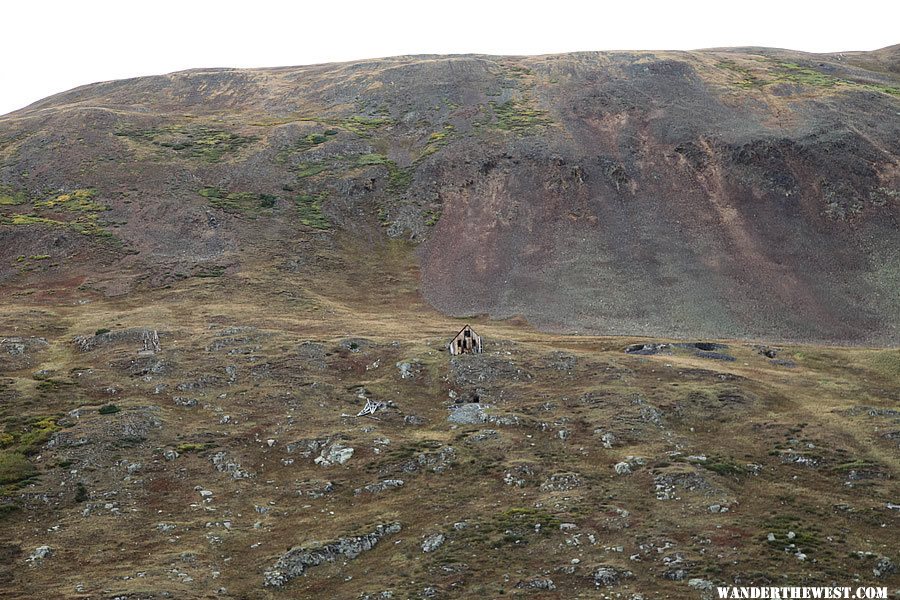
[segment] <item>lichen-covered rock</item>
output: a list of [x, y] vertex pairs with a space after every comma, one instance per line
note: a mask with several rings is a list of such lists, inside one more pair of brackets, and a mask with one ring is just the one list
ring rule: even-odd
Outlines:
[[105, 346], [126, 343], [134, 344], [136, 350], [159, 350], [159, 336], [156, 330], [148, 328], [139, 327], [113, 331], [106, 331], [91, 335], [74, 337], [73, 342], [80, 351], [89, 352]]
[[325, 480], [317, 480], [306, 480], [299, 483], [297, 487], [297, 491], [298, 495], [316, 499], [333, 492], [335, 489], [333, 482]]
[[572, 472], [552, 474], [541, 486], [541, 491], [568, 491], [576, 488], [582, 485], [581, 474]]
[[416, 377], [420, 373], [422, 366], [418, 361], [413, 360], [411, 361], [403, 361], [396, 363], [401, 379], [411, 379]]
[[645, 457], [635, 456], [627, 456], [625, 460], [615, 464], [614, 467], [616, 474], [621, 475], [625, 475], [630, 474], [639, 467], [647, 463]]
[[307, 367], [318, 370], [323, 370], [327, 368], [326, 355], [326, 350], [324, 345], [311, 341], [304, 341], [299, 344], [297, 350], [297, 354]]
[[711, 581], [699, 578], [693, 578], [688, 580], [688, 586], [694, 589], [705, 591], [711, 590], [714, 585]]
[[354, 489], [354, 495], [359, 495], [364, 493], [371, 494], [375, 494], [380, 493], [389, 489], [395, 489], [403, 486], [405, 482], [401, 479], [386, 479], [375, 483], [369, 484], [361, 488]]
[[425, 538], [422, 544], [422, 551], [426, 553], [433, 552], [442, 546], [445, 540], [445, 536], [441, 533], [437, 533], [429, 535]]
[[348, 447], [336, 442], [322, 450], [321, 454], [313, 461], [317, 464], [324, 467], [335, 465], [343, 465], [354, 455], [354, 448]]
[[250, 478], [254, 475], [240, 466], [242, 465], [232, 460], [229, 460], [227, 453], [221, 450], [212, 456], [211, 461], [218, 471], [228, 473], [235, 479], [246, 479]]
[[519, 581], [515, 587], [519, 589], [534, 590], [544, 590], [551, 591], [556, 589], [556, 586], [550, 577], [534, 577], [527, 580]]
[[596, 586], [601, 587], [609, 587], [619, 585], [623, 579], [629, 578], [633, 576], [632, 571], [621, 569], [607, 565], [600, 565], [592, 571], [592, 578]]
[[49, 557], [53, 554], [53, 549], [47, 545], [43, 545], [36, 548], [29, 556], [27, 560], [30, 564], [35, 565], [39, 564], [45, 559]]
[[485, 423], [489, 419], [484, 410], [489, 406], [476, 403], [469, 403], [452, 407], [448, 420], [451, 423], [468, 425]]
[[271, 568], [264, 573], [264, 586], [269, 587], [282, 587], [291, 580], [304, 574], [307, 569], [328, 562], [334, 562], [339, 559], [354, 559], [362, 553], [375, 547], [383, 537], [397, 533], [401, 530], [401, 524], [397, 522], [378, 525], [371, 533], [358, 536], [344, 537], [328, 543], [294, 547], [278, 559]]
[[897, 572], [897, 567], [887, 556], [881, 556], [878, 560], [873, 568], [873, 573], [878, 579]]
[[484, 383], [505, 382], [528, 380], [532, 379], [532, 375], [520, 367], [511, 360], [496, 356], [485, 354], [477, 355], [462, 355], [451, 358], [450, 363], [452, 380], [459, 386], [472, 386]]
[[22, 368], [34, 364], [35, 354], [48, 348], [49, 344], [47, 340], [43, 338], [33, 337], [4, 337], [0, 339], [0, 369], [11, 369]]

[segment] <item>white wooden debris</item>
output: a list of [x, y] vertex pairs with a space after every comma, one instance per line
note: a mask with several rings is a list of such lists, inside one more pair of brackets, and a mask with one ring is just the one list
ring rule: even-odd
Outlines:
[[357, 418], [358, 417], [369, 415], [374, 415], [377, 411], [385, 408], [386, 404], [382, 402], [367, 399], [365, 407], [357, 414]]

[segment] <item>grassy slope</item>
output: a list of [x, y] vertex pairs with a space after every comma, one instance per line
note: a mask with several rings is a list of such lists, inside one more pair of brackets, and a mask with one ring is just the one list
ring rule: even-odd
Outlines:
[[[897, 513], [884, 505], [896, 501], [897, 441], [882, 436], [900, 429], [895, 411], [900, 393], [898, 351], [782, 345], [779, 357], [796, 361], [796, 369], [775, 366], [745, 343], [730, 343], [735, 362], [704, 360], [685, 351], [650, 357], [626, 356], [621, 349], [635, 339], [547, 335], [515, 322], [473, 321], [487, 341], [487, 354], [462, 363], [488, 375], [481, 383], [461, 379], [440, 347], [461, 323], [430, 310], [418, 297], [415, 265], [405, 247], [396, 244], [339, 250], [359, 258], [337, 276], [320, 270], [290, 272], [271, 262], [253, 263], [236, 276], [189, 278], [166, 289], [109, 300], [83, 291], [63, 300], [43, 299], [39, 289], [24, 290], [0, 304], [0, 329], [10, 336], [44, 336], [50, 344], [3, 363], [1, 419], [20, 445], [54, 416], [63, 439], [87, 439], [89, 444], [27, 448], [38, 477], [3, 488], [5, 502], [23, 507], [2, 517], [4, 551], [16, 557], [0, 573], [0, 597], [80, 597], [106, 596], [204, 598], [223, 586], [233, 598], [325, 597], [348, 598], [393, 589], [396, 598], [415, 597], [432, 586], [444, 597], [597, 597], [591, 573], [600, 564], [634, 572], [616, 591], [642, 592], [646, 597], [697, 597], [685, 582], [665, 578], [678, 570], [715, 581], [840, 584], [877, 582], [897, 587], [897, 575], [875, 581], [871, 570], [876, 559], [850, 556], [858, 550], [898, 558]], [[373, 523], [401, 521], [404, 529], [353, 561], [318, 567], [280, 592], [262, 588], [262, 574], [286, 548], [371, 531]], [[73, 336], [145, 326], [161, 331], [163, 373], [134, 374], [140, 343], [128, 342], [82, 352], [71, 343]], [[453, 426], [447, 422], [450, 389], [463, 394], [476, 389], [498, 414], [514, 415], [518, 425]], [[288, 442], [342, 433], [356, 452], [346, 465], [324, 468], [286, 449]], [[450, 444], [456, 459], [442, 472], [404, 472], [403, 466]], [[347, 418], [362, 407], [358, 386], [397, 406], [374, 419]], [[215, 469], [210, 458], [221, 450], [255, 476], [237, 480]], [[386, 477], [405, 479], [402, 489], [355, 497], [353, 490]], [[532, 593], [514, 586], [535, 576], [551, 577], [557, 591]], [[632, 475], [615, 476], [612, 466], [632, 455], [647, 459]], [[580, 485], [560, 492], [545, 485], [560, 473], [575, 473]], [[27, 553], [45, 543], [55, 550], [39, 567], [25, 564]], [[422, 553], [421, 538], [442, 531], [448, 539], [435, 553]], [[673, 488], [677, 499], [657, 500], [657, 484], [665, 480], [700, 488]], [[413, 379], [401, 379], [395, 363], [415, 359], [422, 365]], [[788, 530], [809, 559], [803, 562], [783, 550]], [[317, 499], [301, 493], [327, 479], [335, 491]], [[298, 345], [307, 340], [320, 343], [326, 353], [317, 357]], [[194, 409], [174, 405], [173, 396], [198, 399]], [[784, 461], [798, 455], [817, 461], [815, 468]], [[177, 385], [204, 380], [206, 386], [178, 392]], [[195, 486], [213, 491], [213, 501], [204, 504]], [[122, 410], [102, 416], [96, 410], [110, 402]], [[612, 431], [617, 441], [604, 449], [600, 435]], [[164, 449], [183, 450], [174, 462], [163, 459]], [[404, 415], [419, 415], [423, 425], [405, 424]], [[712, 503], [730, 507], [727, 513], [709, 513]], [[228, 365], [237, 366], [235, 381], [229, 383]], [[685, 458], [705, 454], [703, 465]], [[476, 439], [487, 428], [497, 436]], [[340, 343], [360, 336], [367, 342]]]

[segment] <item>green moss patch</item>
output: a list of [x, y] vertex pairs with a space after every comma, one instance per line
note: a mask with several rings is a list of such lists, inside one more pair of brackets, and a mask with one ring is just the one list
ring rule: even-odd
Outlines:
[[213, 444], [188, 442], [186, 443], [181, 443], [176, 447], [176, 451], [180, 453], [196, 452], [200, 452], [215, 446]]
[[334, 129], [327, 129], [324, 131], [311, 133], [303, 137], [292, 145], [279, 151], [276, 156], [277, 162], [285, 162], [291, 155], [304, 152], [316, 146], [326, 142], [330, 138], [337, 135], [338, 131]]
[[495, 128], [520, 134], [526, 134], [550, 125], [552, 122], [546, 111], [532, 107], [528, 102], [511, 100], [501, 104], [494, 102], [489, 103], [497, 120], [492, 124]]
[[92, 189], [78, 189], [68, 193], [60, 194], [47, 200], [34, 203], [35, 208], [58, 209], [73, 212], [97, 212], [109, 210], [109, 207], [94, 200], [97, 194], [96, 190]]
[[777, 63], [777, 71], [776, 78], [781, 81], [785, 81], [809, 86], [822, 87], [832, 87], [838, 84], [840, 80], [812, 69], [804, 67], [794, 63], [787, 62]]
[[273, 208], [278, 200], [275, 195], [246, 192], [229, 192], [216, 187], [206, 187], [198, 190], [198, 194], [208, 199], [211, 205], [229, 212], [251, 214], [256, 214], [264, 210]]
[[6, 452], [4, 451], [0, 453], [0, 485], [4, 485], [16, 484], [35, 476], [36, 472], [34, 465], [30, 462], [26, 456], [18, 452]]
[[304, 163], [300, 165], [297, 176], [300, 178], [312, 177], [326, 171], [330, 170], [330, 165], [323, 163]]
[[12, 417], [5, 420], [3, 433], [0, 433], [0, 448], [6, 451], [27, 455], [37, 453], [42, 445], [47, 442], [53, 433], [61, 429], [57, 422], [56, 417], [46, 416], [29, 418], [21, 417]]
[[26, 193], [8, 186], [0, 185], [0, 206], [19, 205], [26, 204], [28, 201], [28, 197]]
[[732, 60], [720, 60], [715, 66], [732, 74], [730, 85], [745, 89], [760, 89], [766, 86], [784, 83], [820, 88], [841, 88], [849, 90], [864, 90], [900, 96], [900, 87], [874, 83], [862, 82], [839, 78], [810, 67], [791, 62], [759, 58], [759, 67], [739, 64]]
[[301, 223], [312, 228], [324, 230], [331, 228], [331, 224], [322, 211], [321, 204], [328, 196], [327, 192], [323, 192], [318, 194], [301, 194], [295, 197], [295, 203]]
[[235, 152], [256, 141], [254, 137], [244, 136], [211, 126], [190, 124], [186, 125], [179, 124], [154, 128], [140, 129], [122, 128], [115, 135], [125, 137], [163, 149], [185, 158], [197, 159], [209, 162], [217, 162], [227, 155]]
[[769, 82], [765, 79], [759, 76], [757, 72], [748, 67], [742, 66], [730, 60], [723, 60], [717, 63], [717, 67], [730, 72], [734, 78], [732, 84], [740, 88], [749, 89], [761, 87]]
[[394, 124], [394, 121], [388, 117], [352, 116], [341, 120], [327, 121], [347, 131], [362, 137], [367, 137], [372, 133], [380, 129]]
[[397, 194], [405, 192], [412, 182], [413, 173], [411, 168], [403, 168], [399, 166], [385, 155], [372, 153], [359, 156], [355, 162], [355, 166], [361, 167], [374, 166], [385, 166], [388, 171], [388, 191]]
[[437, 152], [448, 143], [455, 129], [453, 125], [444, 125], [443, 130], [432, 133], [429, 137], [428, 141], [419, 158], [420, 160]]
[[108, 206], [100, 203], [95, 200], [97, 193], [95, 189], [76, 189], [33, 204], [34, 212], [28, 214], [22, 213], [16, 213], [0, 215], [0, 224], [14, 226], [40, 226], [69, 229], [84, 235], [113, 238], [112, 234], [99, 223], [99, 214], [110, 209]]

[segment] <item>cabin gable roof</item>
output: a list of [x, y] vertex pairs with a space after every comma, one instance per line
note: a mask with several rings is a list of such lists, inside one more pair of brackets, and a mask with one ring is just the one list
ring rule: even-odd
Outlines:
[[471, 328], [469, 324], [467, 324], [461, 328], [458, 333], [454, 335], [451, 341], [457, 339], [466, 329], [470, 329], [473, 333], [475, 333], [474, 329]]

